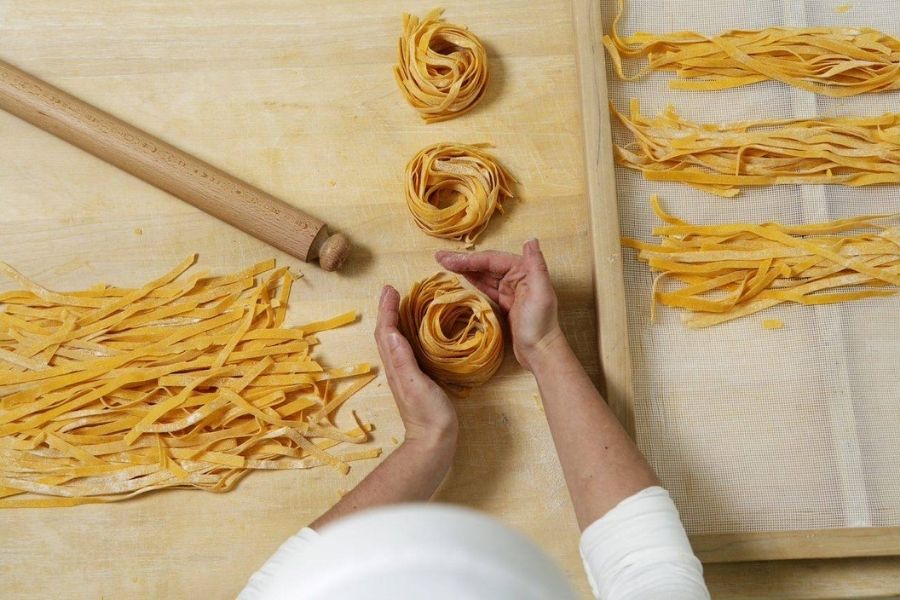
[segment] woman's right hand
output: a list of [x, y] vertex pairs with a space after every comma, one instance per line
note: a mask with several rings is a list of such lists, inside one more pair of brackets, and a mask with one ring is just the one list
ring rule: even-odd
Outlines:
[[551, 282], [546, 264], [537, 239], [524, 242], [522, 255], [493, 251], [468, 253], [441, 251], [436, 253], [435, 258], [447, 270], [460, 274], [497, 304], [508, 316], [512, 333], [514, 353], [519, 363], [528, 370], [532, 370], [538, 357], [554, 343], [564, 338], [558, 323], [556, 294]]

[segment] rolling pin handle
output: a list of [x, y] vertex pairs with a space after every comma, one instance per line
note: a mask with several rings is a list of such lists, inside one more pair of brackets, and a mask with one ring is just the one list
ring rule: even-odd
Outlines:
[[334, 271], [340, 268], [349, 254], [351, 246], [348, 238], [344, 234], [338, 233], [329, 235], [327, 228], [323, 226], [316, 236], [310, 248], [309, 257], [311, 259], [318, 257], [319, 263], [321, 268], [326, 271]]

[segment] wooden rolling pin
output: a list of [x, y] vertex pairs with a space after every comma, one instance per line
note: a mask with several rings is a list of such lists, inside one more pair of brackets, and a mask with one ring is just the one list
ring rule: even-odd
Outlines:
[[75, 97], [5, 62], [0, 59], [0, 108], [84, 150], [246, 232], [304, 261], [318, 260], [323, 269], [331, 271], [339, 268], [350, 250], [349, 240], [342, 234], [331, 235], [323, 222], [255, 187]]

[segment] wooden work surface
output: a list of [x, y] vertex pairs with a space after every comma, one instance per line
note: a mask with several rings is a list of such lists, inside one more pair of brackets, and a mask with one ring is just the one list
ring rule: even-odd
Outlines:
[[[200, 252], [200, 267], [224, 273], [273, 255], [307, 275], [295, 288], [289, 319], [298, 322], [358, 308], [362, 322], [322, 336], [325, 362], [336, 365], [378, 358], [371, 337], [376, 298], [383, 282], [401, 288], [436, 270], [430, 254], [457, 245], [424, 236], [410, 221], [403, 200], [403, 166], [420, 147], [437, 141], [494, 142], [497, 154], [519, 180], [521, 201], [491, 225], [478, 246], [515, 251], [526, 237], [540, 236], [561, 298], [561, 314], [568, 337], [594, 378], [598, 377], [591, 261], [570, 2], [446, 2], [448, 19], [469, 25], [489, 47], [492, 81], [485, 99], [473, 113], [446, 123], [426, 126], [402, 99], [391, 74], [402, 11], [426, 12], [433, 2], [238, 1], [164, 2], [0, 0], [0, 57], [303, 208], [350, 236], [358, 248], [341, 274], [329, 274], [294, 260], [9, 115], [0, 114], [0, 258], [47, 286], [64, 289], [104, 282], [133, 286], [163, 272], [192, 252]], [[256, 568], [289, 536], [327, 508], [375, 466], [357, 462], [347, 478], [328, 470], [250, 475], [233, 493], [162, 492], [119, 504], [0, 512], [0, 577], [4, 597], [133, 598], [233, 597]], [[577, 551], [578, 531], [532, 378], [509, 357], [493, 382], [458, 404], [462, 428], [458, 460], [438, 498], [484, 510], [528, 534], [559, 562], [584, 597], [589, 596]], [[349, 404], [377, 427], [373, 442], [389, 451], [403, 430], [382, 376]], [[717, 597], [763, 597], [769, 581], [779, 581], [765, 565], [735, 571], [714, 564], [711, 583]], [[886, 559], [871, 566], [870, 576], [896, 572], [896, 564]], [[789, 581], [790, 565], [780, 562], [781, 578]]]
[[[100, 281], [134, 286], [167, 270], [192, 252], [200, 253], [200, 266], [221, 273], [273, 256], [306, 274], [294, 289], [289, 319], [296, 323], [355, 308], [362, 312], [361, 323], [322, 336], [324, 360], [333, 365], [378, 359], [371, 334], [380, 285], [390, 282], [402, 290], [436, 270], [432, 252], [461, 246], [426, 236], [412, 224], [403, 199], [404, 164], [423, 146], [439, 141], [488, 142], [520, 183], [521, 199], [491, 225], [479, 246], [514, 251], [531, 235], [542, 238], [560, 292], [566, 329], [582, 360], [597, 375], [586, 205], [582, 201], [582, 161], [569, 2], [467, 2], [448, 7], [447, 16], [478, 33], [490, 50], [492, 80], [485, 99], [473, 113], [446, 123], [426, 125], [404, 101], [391, 75], [403, 10], [426, 12], [433, 2], [296, 2], [289, 0], [257, 2], [40, 2], [0, 0], [0, 57], [312, 213], [351, 237], [357, 250], [340, 274], [331, 274], [299, 262], [7, 114], [0, 114], [0, 258], [50, 288], [81, 288]], [[158, 493], [120, 504], [53, 510], [19, 510], [0, 513], [0, 573], [5, 597], [185, 597], [202, 589], [205, 598], [231, 598], [280, 543], [323, 511], [376, 465], [357, 462], [347, 478], [328, 470], [250, 475], [234, 492], [222, 496], [186, 491]], [[439, 499], [487, 511], [532, 536], [563, 566], [583, 592], [587, 589], [577, 552], [578, 530], [532, 379], [510, 356], [493, 382], [458, 404], [462, 427], [458, 458]], [[376, 425], [375, 443], [390, 451], [392, 436], [402, 438], [402, 425], [382, 376], [348, 406]]]

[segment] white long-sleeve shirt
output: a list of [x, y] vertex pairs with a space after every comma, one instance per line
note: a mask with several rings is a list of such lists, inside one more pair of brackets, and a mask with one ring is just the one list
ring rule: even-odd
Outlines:
[[[557, 600], [572, 598], [553, 563], [523, 537], [488, 517], [454, 508], [431, 509], [412, 506], [381, 509], [382, 514], [365, 517], [352, 516], [320, 534], [307, 527], [287, 540], [249, 581], [238, 600], [311, 600], [350, 597], [411, 599], [415, 598], [550, 598]], [[666, 490], [652, 486], [626, 499], [583, 531], [580, 547], [589, 582], [599, 600], [706, 600], [710, 597], [703, 580], [701, 563], [694, 555], [675, 506]]]
[[693, 552], [676, 508], [667, 491], [660, 487], [649, 487], [622, 501], [605, 515], [585, 529], [581, 538], [580, 547], [588, 578], [596, 598], [604, 600], [697, 600], [710, 598], [702, 576], [702, 565]]

